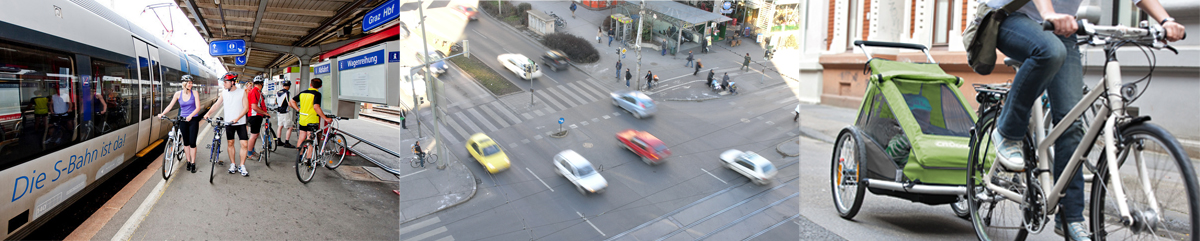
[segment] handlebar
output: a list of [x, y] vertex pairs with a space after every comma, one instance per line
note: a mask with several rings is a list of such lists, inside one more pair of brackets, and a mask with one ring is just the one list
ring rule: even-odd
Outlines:
[[325, 117], [335, 119], [343, 120], [347, 120], [350, 118], [344, 117], [340, 117], [335, 115], [329, 114], [325, 114]]
[[[1080, 19], [1076, 21], [1079, 29], [1074, 34], [1092, 36], [1100, 36], [1114, 38], [1121, 40], [1131, 40], [1141, 42], [1149, 40], [1161, 42], [1166, 39], [1167, 34], [1166, 30], [1160, 26], [1150, 26], [1146, 20], [1141, 23], [1144, 27], [1110, 26], [1102, 26], [1091, 24], [1085, 19]], [[1048, 21], [1043, 21], [1042, 26], [1044, 31], [1051, 31], [1055, 29], [1054, 23]], [[1186, 31], [1181, 38], [1186, 40]]]
[[873, 41], [854, 40], [853, 44], [860, 47], [864, 46], [873, 47], [883, 47], [900, 48], [904, 48], [916, 50], [927, 50], [926, 46], [918, 44], [889, 42]]

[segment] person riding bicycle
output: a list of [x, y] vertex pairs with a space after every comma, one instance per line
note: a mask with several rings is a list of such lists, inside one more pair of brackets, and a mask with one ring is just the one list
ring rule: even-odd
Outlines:
[[[322, 85], [322, 80], [319, 78], [314, 78], [309, 81], [310, 88], [299, 93], [288, 101], [288, 105], [297, 110], [298, 116], [299, 132], [298, 143], [304, 143], [309, 136], [314, 132], [320, 130], [322, 120], [326, 123], [332, 122], [331, 118], [326, 117], [321, 108], [321, 94], [318, 90]], [[307, 150], [297, 150], [300, 152], [309, 154], [303, 158], [311, 158], [313, 145], [309, 145]]]
[[[1053, 123], [1057, 125], [1082, 97], [1082, 63], [1075, 33], [1078, 25], [1074, 16], [1083, 0], [1052, 1], [1048, 0], [1032, 0], [1001, 22], [995, 47], [1008, 57], [1023, 62], [1014, 78], [998, 120], [996, 130], [993, 134], [999, 164], [1010, 171], [1025, 171], [1026, 160], [1022, 153], [1023, 147], [1022, 139], [1026, 134], [1032, 104], [1044, 91], [1048, 95]], [[1083, 189], [1084, 185], [1082, 173], [1077, 171], [1067, 186], [1065, 195], [1060, 203], [1061, 211], [1055, 217], [1057, 233], [1073, 240], [1090, 240], [1082, 214], [1084, 203]], [[1081, 122], [1075, 120], [1054, 144], [1054, 177], [1060, 176], [1084, 133]], [[1184, 27], [1174, 21], [1162, 7], [1158, 0], [1135, 0], [1134, 3], [1160, 22], [1166, 30], [1168, 41], [1179, 41], [1184, 33]], [[1013, 0], [985, 0], [988, 6], [999, 9]], [[1054, 32], [1043, 31], [1043, 21], [1053, 22]]]
[[[224, 84], [221, 94], [213, 106], [221, 106], [224, 116], [224, 121], [229, 123], [225, 130], [228, 141], [230, 165], [229, 174], [239, 172], [243, 176], [248, 176], [249, 173], [245, 170], [244, 164], [247, 157], [248, 143], [248, 137], [246, 127], [247, 122], [245, 118], [249, 112], [249, 103], [244, 89], [237, 86], [237, 82], [238, 74], [231, 72], [226, 74], [221, 78]], [[238, 152], [234, 145], [234, 139], [236, 136], [241, 147], [242, 152]], [[241, 154], [240, 163], [236, 162], [235, 154]], [[214, 112], [210, 111], [204, 116], [207, 120]], [[214, 135], [219, 135], [219, 133], [214, 133]]]
[[421, 167], [424, 167], [425, 154], [423, 150], [420, 145], [419, 141], [417, 141], [411, 146], [412, 152], [419, 158], [417, 159], [421, 161]]
[[247, 119], [249, 123], [249, 131], [250, 135], [248, 156], [252, 159], [258, 159], [258, 156], [255, 150], [256, 143], [258, 139], [264, 118], [269, 118], [270, 116], [267, 110], [262, 92], [263, 81], [261, 76], [255, 76], [252, 87], [248, 89], [246, 93], [250, 111]]
[[197, 106], [199, 96], [197, 90], [193, 89], [193, 77], [189, 75], [184, 75], [181, 79], [183, 89], [174, 93], [173, 97], [169, 104], [158, 117], [163, 118], [167, 112], [171, 110], [177, 102], [180, 106], [179, 117], [183, 119], [182, 125], [176, 127], [181, 133], [187, 163], [186, 170], [195, 173], [196, 142], [199, 126], [199, 120], [192, 118], [199, 114], [200, 110]]

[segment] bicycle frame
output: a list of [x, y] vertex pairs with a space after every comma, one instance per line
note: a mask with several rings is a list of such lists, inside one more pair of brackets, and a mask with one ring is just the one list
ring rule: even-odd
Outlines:
[[[1100, 130], [1115, 130], [1116, 119], [1128, 118], [1120, 91], [1121, 75], [1119, 62], [1114, 58], [1108, 60], [1105, 69], [1105, 75], [1099, 83], [1098, 88], [1084, 96], [1059, 123], [1069, 123], [1056, 125], [1046, 137], [1038, 141], [1034, 156], [1038, 157], [1038, 166], [1036, 170], [1042, 188], [1053, 187], [1046, 195], [1046, 215], [1057, 213], [1058, 203], [1065, 194], [1066, 186], [1084, 162], [1083, 156], [1098, 138], [1103, 138], [1103, 154], [1106, 163], [1097, 163], [1108, 165], [1109, 180], [1119, 213], [1124, 220], [1133, 220], [1129, 210], [1117, 165], [1116, 149], [1113, 131], [1107, 131], [1100, 135]], [[1070, 123], [1080, 119], [1086, 110], [1093, 107], [1092, 104], [1101, 99], [1103, 94], [1108, 102], [1108, 106], [1094, 106], [1100, 108], [1075, 150], [1057, 182], [1053, 182], [1050, 152], [1049, 147], [1070, 127]], [[985, 181], [986, 188], [1016, 202], [1027, 205], [1021, 195]], [[1042, 111], [1032, 111], [1031, 119], [1030, 126], [1037, 134], [1044, 133], [1041, 121], [1043, 117]], [[1152, 193], [1147, 193], [1151, 207], [1157, 213], [1162, 213]], [[983, 180], [991, 180], [992, 174], [998, 171], [998, 165], [992, 165], [989, 171], [984, 175]], [[1140, 157], [1136, 157], [1139, 173], [1145, 173], [1145, 168]], [[1095, 128], [1102, 124], [1102, 128]], [[1147, 192], [1152, 189], [1146, 187]]]

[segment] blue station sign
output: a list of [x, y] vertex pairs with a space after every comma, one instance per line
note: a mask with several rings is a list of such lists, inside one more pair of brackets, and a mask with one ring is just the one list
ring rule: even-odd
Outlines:
[[235, 57], [235, 64], [238, 66], [243, 66], [246, 64], [247, 58], [245, 55], [241, 55], [243, 56], [239, 56]]
[[210, 42], [209, 47], [209, 51], [211, 56], [224, 56], [241, 55], [245, 54], [246, 50], [246, 44], [245, 40], [239, 39], [232, 40], [226, 40], [214, 41]]
[[314, 70], [314, 74], [317, 75], [326, 74], [331, 72], [331, 65], [329, 64], [323, 64], [325, 65], [320, 65], [315, 67]]
[[363, 18], [362, 23], [362, 31], [366, 32], [394, 19], [396, 19], [399, 15], [399, 4], [398, 0], [390, 0], [369, 11]]
[[388, 52], [388, 61], [389, 63], [394, 62], [399, 62], [400, 60], [400, 53], [397, 51], [390, 51], [392, 52]]
[[339, 71], [343, 71], [352, 69], [357, 68], [366, 67], [385, 63], [385, 50], [382, 49], [380, 50], [368, 53], [338, 61], [339, 67]]

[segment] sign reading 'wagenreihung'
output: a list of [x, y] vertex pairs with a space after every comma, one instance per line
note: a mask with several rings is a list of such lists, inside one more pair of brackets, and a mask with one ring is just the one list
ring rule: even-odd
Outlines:
[[385, 51], [381, 49], [377, 51], [366, 53], [362, 55], [338, 61], [339, 66], [339, 70], [346, 70], [376, 65], [385, 63], [386, 60], [384, 55]]

